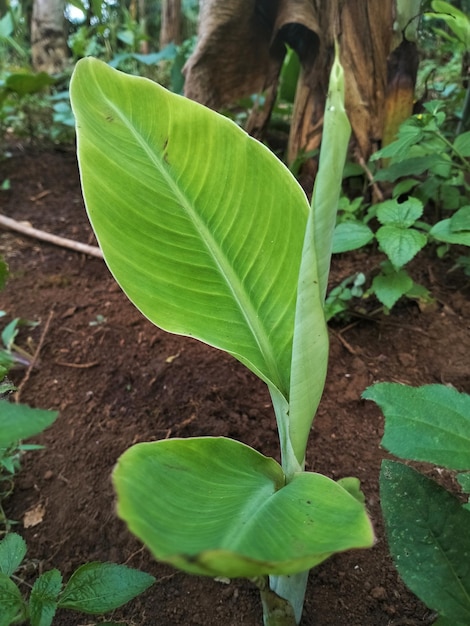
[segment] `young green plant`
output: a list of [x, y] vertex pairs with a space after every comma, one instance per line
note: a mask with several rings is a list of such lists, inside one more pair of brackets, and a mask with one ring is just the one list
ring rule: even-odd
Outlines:
[[307, 440], [323, 389], [327, 366], [328, 338], [323, 309], [341, 176], [350, 132], [343, 104], [343, 74], [338, 62], [333, 66], [320, 168], [311, 209], [303, 191], [289, 171], [266, 147], [249, 137], [231, 121], [148, 80], [124, 75], [91, 58], [78, 62], [71, 83], [71, 101], [77, 121], [78, 153], [83, 191], [88, 214], [110, 270], [129, 298], [151, 321], [167, 331], [194, 337], [233, 355], [269, 386], [279, 433], [282, 465], [236, 440], [210, 437], [166, 440], [135, 445], [121, 456], [113, 476], [118, 498], [118, 513], [158, 559], [195, 575], [255, 578], [261, 589], [266, 626], [299, 624], [309, 569], [335, 552], [372, 545], [373, 534], [356, 478], [337, 482], [316, 473], [304, 471]]
[[155, 579], [148, 574], [125, 566], [111, 563], [91, 562], [80, 566], [73, 574], [64, 586], [61, 573], [56, 569], [44, 572], [35, 580], [28, 598], [24, 597], [17, 583], [21, 580], [18, 571], [26, 554], [26, 545], [22, 537], [15, 533], [8, 533], [0, 543], [0, 626], [10, 626], [16, 624], [30, 624], [30, 626], [51, 626], [58, 609], [68, 609], [89, 614], [100, 615], [120, 607], [144, 591], [154, 583]]

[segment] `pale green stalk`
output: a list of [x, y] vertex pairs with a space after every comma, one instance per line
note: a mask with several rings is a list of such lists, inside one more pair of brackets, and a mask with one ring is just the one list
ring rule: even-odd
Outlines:
[[[291, 372], [291, 382], [289, 404], [271, 389], [271, 394], [279, 428], [282, 462], [287, 481], [291, 480], [295, 473], [304, 470], [306, 446], [312, 423], [323, 392], [328, 362], [328, 333], [323, 311], [330, 265], [333, 233], [336, 222], [337, 209], [351, 129], [344, 107], [344, 75], [337, 50], [330, 76], [329, 92], [326, 104], [319, 167], [312, 198], [312, 206], [307, 223], [298, 286]], [[293, 610], [295, 622], [287, 613], [276, 617], [266, 615], [265, 603], [264, 626], [289, 626], [300, 622], [309, 572], [302, 572], [294, 576], [270, 576], [270, 589], [289, 603]]]

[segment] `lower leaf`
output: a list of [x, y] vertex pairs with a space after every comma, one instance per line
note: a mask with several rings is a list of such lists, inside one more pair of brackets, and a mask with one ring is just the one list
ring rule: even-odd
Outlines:
[[407, 586], [430, 608], [440, 613], [443, 619], [438, 623], [462, 626], [470, 624], [470, 571], [468, 566], [470, 559], [470, 512], [461, 505], [458, 500], [436, 483], [407, 466], [393, 461], [383, 461], [380, 479], [381, 500], [390, 550], [399, 574]]
[[155, 579], [148, 574], [125, 566], [112, 563], [90, 562], [78, 568], [70, 578], [59, 600], [59, 608], [66, 608], [93, 614], [101, 614], [116, 609], [129, 601], [152, 585]]
[[133, 533], [147, 545], [156, 558], [190, 573], [213, 576], [242, 577], [293, 574], [310, 569], [335, 552], [372, 546], [373, 532], [363, 504], [339, 484], [322, 475], [304, 472], [299, 473], [286, 485], [282, 466], [247, 446], [231, 439], [207, 437], [167, 440], [133, 446], [121, 456], [113, 476], [118, 498], [118, 513]]

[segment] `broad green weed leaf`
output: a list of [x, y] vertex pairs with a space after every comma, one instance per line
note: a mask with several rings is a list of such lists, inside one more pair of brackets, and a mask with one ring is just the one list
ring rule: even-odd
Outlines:
[[340, 223], [336, 226], [333, 237], [333, 245], [332, 252], [335, 254], [341, 253], [361, 248], [371, 242], [374, 237], [374, 233], [366, 224], [359, 222], [348, 221]]
[[413, 281], [406, 271], [402, 269], [397, 271], [390, 267], [384, 266], [388, 268], [382, 273], [374, 277], [372, 284], [372, 290], [381, 303], [385, 305], [389, 310], [393, 307], [400, 297], [407, 293], [413, 286]]
[[30, 616], [31, 626], [51, 626], [58, 604], [58, 596], [62, 587], [62, 575], [57, 569], [53, 569], [44, 573], [38, 577], [33, 586], [30, 597]]
[[470, 230], [460, 230], [454, 231], [452, 227], [452, 218], [448, 218], [440, 221], [433, 226], [430, 231], [429, 234], [437, 240], [447, 243], [470, 246]]
[[375, 161], [383, 158], [384, 159], [394, 158], [399, 159], [408, 154], [410, 147], [420, 142], [424, 135], [423, 130], [417, 123], [415, 119], [411, 119], [408, 123], [402, 125], [399, 131], [399, 136], [400, 137], [371, 156], [371, 161]]
[[78, 151], [83, 192], [88, 213], [108, 265], [117, 281], [137, 307], [153, 322], [167, 331], [192, 336], [229, 352], [288, 399], [296, 291], [305, 227], [309, 209], [305, 194], [288, 170], [263, 145], [249, 137], [231, 121], [148, 80], [123, 74], [92, 58], [78, 61], [71, 83], [71, 100], [77, 123]]
[[407, 228], [413, 225], [423, 214], [423, 204], [418, 198], [409, 198], [403, 202], [399, 202], [395, 199], [388, 200], [383, 202], [378, 205], [376, 214], [377, 218], [382, 225], [395, 225], [403, 228]]
[[120, 456], [113, 478], [118, 497], [118, 513], [127, 523], [131, 531], [147, 545], [156, 558], [191, 573], [213, 576], [248, 577], [270, 574], [292, 574], [307, 570], [325, 559], [333, 553], [355, 547], [367, 547], [373, 543], [373, 533], [363, 505], [337, 483], [319, 474], [300, 472], [286, 485], [281, 465], [239, 442], [227, 438], [172, 439], [135, 445]]
[[0, 572], [9, 577], [16, 571], [26, 554], [26, 544], [23, 538], [18, 534], [10, 532], [0, 541]]
[[24, 603], [20, 591], [13, 581], [6, 575], [0, 572], [0, 626], [11, 626], [11, 624], [23, 621], [15, 618], [24, 617]]
[[59, 599], [59, 607], [71, 609], [91, 614], [101, 614], [120, 607], [144, 591], [154, 583], [155, 579], [147, 573], [121, 565], [110, 563], [90, 562], [80, 567], [73, 573]]
[[453, 233], [464, 231], [470, 231], [470, 206], [467, 205], [460, 208], [450, 219], [450, 227]]
[[385, 430], [381, 445], [392, 453], [405, 459], [430, 462], [452, 469], [459, 470], [470, 469], [470, 396], [459, 392], [453, 388], [442, 385], [427, 385], [415, 388], [395, 383], [379, 383], [368, 388], [363, 394], [363, 398], [377, 402], [385, 416]]
[[380, 245], [380, 247], [387, 256], [397, 271], [409, 262], [426, 244], [427, 240], [427, 236], [423, 233], [417, 230], [392, 224], [387, 224], [379, 228], [376, 233], [376, 238]]
[[373, 178], [377, 181], [385, 181], [394, 182], [397, 178], [421, 175], [426, 171], [437, 166], [449, 168], [449, 163], [438, 153], [419, 157], [409, 158], [399, 162], [393, 163], [377, 172]]
[[470, 622], [470, 511], [463, 508], [457, 499], [436, 483], [402, 463], [383, 461], [380, 479], [380, 492], [389, 548], [400, 576], [408, 587], [430, 608], [435, 610], [455, 626], [467, 626]]
[[0, 400], [0, 446], [7, 446], [18, 441], [32, 436], [38, 434], [53, 423], [58, 416], [57, 412], [33, 408], [24, 405], [14, 404], [4, 400]]

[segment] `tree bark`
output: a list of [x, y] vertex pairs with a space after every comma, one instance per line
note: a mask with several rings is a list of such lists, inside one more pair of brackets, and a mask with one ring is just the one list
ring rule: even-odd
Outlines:
[[68, 59], [68, 52], [65, 34], [65, 23], [64, 16], [65, 0], [34, 0], [31, 28], [32, 62], [35, 71], [44, 71], [51, 74], [60, 73], [66, 67]]
[[[355, 148], [359, 157], [365, 161], [380, 146], [397, 97], [403, 107], [403, 114], [394, 117], [393, 123], [409, 115], [409, 94], [405, 105], [402, 96], [404, 80], [409, 93], [413, 93], [417, 65], [416, 46], [412, 41], [401, 45], [407, 39], [402, 32], [394, 30], [400, 0], [382, 0], [378, 2], [366, 0], [234, 0], [204, 0], [201, 9], [198, 45], [184, 68], [186, 78], [185, 95], [217, 110], [252, 93], [265, 92], [265, 107], [249, 119], [248, 130], [256, 135], [267, 121], [276, 95], [276, 88], [287, 44], [295, 50], [300, 60], [301, 70], [296, 93], [288, 147], [287, 159], [290, 164], [301, 154], [317, 149], [321, 141], [324, 106], [327, 94], [329, 73], [333, 61], [335, 40], [339, 41], [346, 82], [346, 108], [352, 125]], [[396, 72], [403, 69], [409, 61], [408, 76], [397, 79]], [[419, 0], [413, 0], [413, 5], [419, 5]]]
[[181, 25], [182, 21], [181, 10], [181, 0], [163, 0], [162, 3], [161, 24], [160, 41], [160, 48], [163, 48], [172, 42], [176, 44], [181, 43]]

